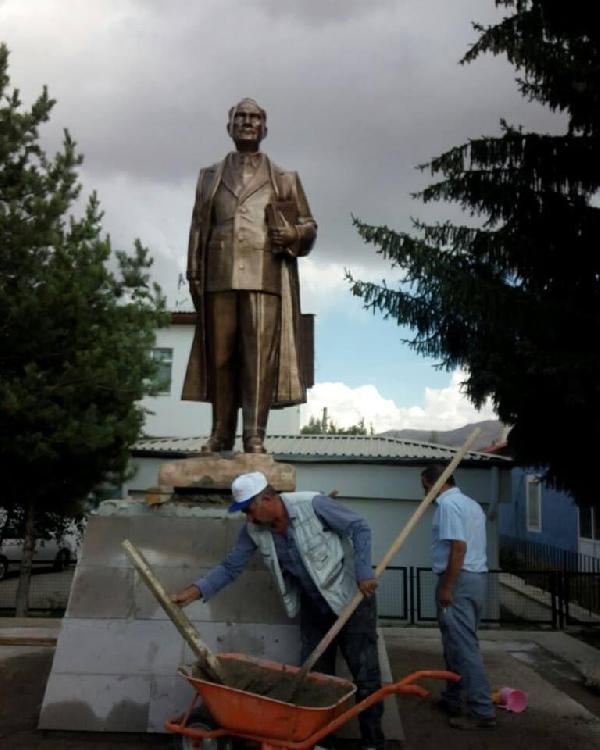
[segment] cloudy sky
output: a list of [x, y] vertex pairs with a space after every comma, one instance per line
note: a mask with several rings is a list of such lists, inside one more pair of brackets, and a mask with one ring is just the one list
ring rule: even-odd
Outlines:
[[500, 117], [529, 128], [550, 130], [555, 122], [546, 111], [519, 98], [512, 69], [503, 59], [487, 57], [465, 67], [457, 63], [476, 36], [470, 22], [492, 23], [502, 15], [490, 0], [23, 0], [0, 0], [0, 39], [9, 45], [11, 78], [29, 104], [45, 83], [58, 104], [42, 136], [50, 149], [57, 147], [64, 127], [68, 127], [86, 158], [81, 177], [86, 191], [96, 188], [105, 212], [105, 227], [116, 245], [127, 248], [139, 236], [155, 257], [155, 274], [173, 308], [187, 304], [176, 288], [179, 273], [184, 271], [188, 227], [198, 169], [221, 158], [232, 148], [225, 129], [227, 109], [245, 95], [255, 97], [268, 113], [269, 134], [262, 147], [279, 165], [299, 171], [320, 230], [312, 256], [301, 261], [303, 309], [316, 314], [316, 381], [304, 418], [325, 406], [341, 426], [363, 417], [378, 429], [411, 427], [439, 430], [494, 416], [489, 407], [477, 414], [460, 393], [461, 374], [436, 370], [434, 361], [416, 356], [401, 340], [411, 333], [362, 310], [344, 282], [345, 267], [360, 278], [393, 281], [393, 274], [358, 237], [351, 224], [351, 213], [367, 221], [409, 230], [411, 217], [442, 218], [439, 208], [426, 208], [409, 197], [429, 179], [414, 167], [471, 137], [497, 134]]

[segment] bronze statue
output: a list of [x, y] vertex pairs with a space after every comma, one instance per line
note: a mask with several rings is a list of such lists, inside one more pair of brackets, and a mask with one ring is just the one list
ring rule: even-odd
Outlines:
[[190, 231], [187, 275], [197, 315], [197, 323], [182, 394], [184, 400], [204, 401], [212, 403], [212, 430], [204, 451], [217, 452], [233, 449], [238, 409], [242, 407], [244, 452], [265, 453], [264, 439], [269, 409], [306, 402], [306, 389], [312, 385], [312, 316], [301, 316], [296, 258], [309, 253], [315, 241], [317, 226], [311, 214], [298, 174], [280, 168], [258, 149], [267, 132], [266, 114], [253, 99], [244, 99], [230, 110], [227, 129], [237, 148], [218, 163], [200, 171]]

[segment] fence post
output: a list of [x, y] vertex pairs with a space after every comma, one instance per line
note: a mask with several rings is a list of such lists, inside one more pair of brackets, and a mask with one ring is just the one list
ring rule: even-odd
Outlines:
[[550, 590], [551, 600], [552, 622], [552, 628], [556, 631], [559, 619], [559, 614], [557, 610], [557, 577], [559, 574], [555, 571], [550, 571]]
[[563, 585], [562, 587], [564, 611], [563, 619], [563, 623], [562, 627], [564, 628], [566, 624], [569, 624], [570, 615], [569, 612], [569, 608], [571, 592], [571, 586], [570, 575], [569, 571], [564, 571], [562, 577]]
[[409, 570], [409, 589], [410, 593], [409, 610], [409, 621], [410, 625], [415, 625], [415, 602], [414, 589], [415, 581], [414, 568], [412, 565]]

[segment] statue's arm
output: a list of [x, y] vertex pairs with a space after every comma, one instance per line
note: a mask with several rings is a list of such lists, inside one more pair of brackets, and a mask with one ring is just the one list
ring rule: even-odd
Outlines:
[[295, 256], [298, 257], [306, 255], [310, 252], [314, 244], [317, 233], [317, 225], [311, 213], [309, 205], [301, 182], [298, 173], [292, 173], [293, 179], [293, 193], [298, 209], [298, 218], [296, 226], [296, 230], [298, 237], [292, 249]]
[[197, 182], [195, 202], [193, 207], [192, 216], [189, 234], [188, 251], [187, 278], [191, 281], [200, 279], [202, 270], [199, 266], [199, 255], [201, 232], [201, 217], [203, 186], [205, 174], [205, 170], [201, 170]]

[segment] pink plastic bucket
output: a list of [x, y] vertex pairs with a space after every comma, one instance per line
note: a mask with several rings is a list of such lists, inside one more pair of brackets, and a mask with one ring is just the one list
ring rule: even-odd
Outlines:
[[519, 713], [525, 710], [528, 704], [528, 698], [527, 693], [521, 690], [508, 687], [504, 687], [499, 690], [500, 705], [512, 712]]

